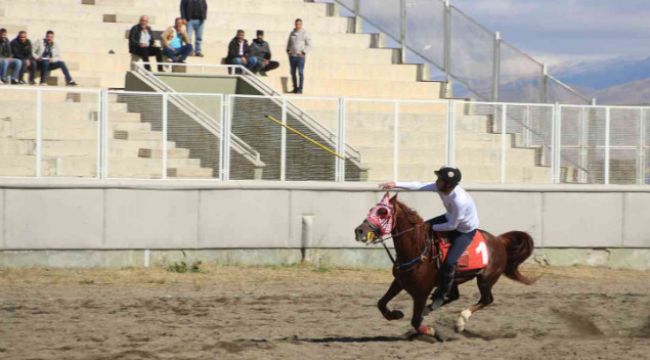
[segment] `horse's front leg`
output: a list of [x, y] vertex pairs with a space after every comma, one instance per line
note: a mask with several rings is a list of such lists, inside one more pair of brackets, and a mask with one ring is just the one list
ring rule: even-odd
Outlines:
[[380, 311], [384, 317], [388, 320], [396, 320], [400, 319], [404, 317], [404, 315], [401, 311], [397, 310], [392, 311], [388, 309], [387, 305], [396, 295], [400, 293], [403, 289], [396, 279], [394, 279], [386, 293], [378, 302], [377, 306]]
[[435, 329], [426, 325], [422, 325], [423, 317], [423, 311], [424, 311], [427, 299], [427, 294], [422, 295], [413, 296], [413, 313], [411, 321], [411, 324], [418, 334], [433, 336], [435, 335]]

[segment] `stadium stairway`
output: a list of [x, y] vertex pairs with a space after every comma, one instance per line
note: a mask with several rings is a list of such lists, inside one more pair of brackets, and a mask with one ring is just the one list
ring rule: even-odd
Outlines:
[[[306, 68], [305, 96], [339, 96], [385, 99], [411, 99], [434, 100], [440, 98], [442, 83], [427, 80], [427, 67], [417, 64], [399, 64], [399, 49], [384, 47], [381, 35], [355, 33], [353, 19], [333, 14], [331, 5], [300, 0], [222, 0], [211, 3], [204, 31], [203, 58], [190, 57], [188, 64], [219, 64], [226, 51], [227, 45], [237, 29], [244, 29], [249, 39], [254, 37], [255, 30], [264, 29], [273, 53], [282, 66], [261, 79], [278, 92], [290, 91], [288, 64], [284, 51], [287, 36], [295, 18], [302, 18], [313, 39], [314, 49], [309, 55]], [[20, 29], [28, 30], [31, 40], [39, 39], [48, 28], [57, 32], [56, 38], [62, 48], [64, 58], [73, 70], [73, 76], [81, 85], [120, 88], [124, 87], [124, 73], [131, 69], [125, 32], [144, 14], [150, 15], [150, 24], [154, 30], [164, 30], [178, 14], [178, 0], [32, 0], [28, 2], [0, 0], [0, 23], [9, 30], [11, 37]], [[432, 105], [430, 110], [423, 106], [403, 106], [401, 110], [399, 155], [400, 161], [399, 171], [400, 179], [427, 179], [432, 177], [430, 170], [445, 162], [446, 146], [446, 117], [441, 107]], [[393, 110], [389, 107], [384, 111], [382, 106], [372, 108], [360, 105], [347, 107], [348, 120], [346, 141], [362, 152], [364, 165], [369, 167], [368, 180], [383, 180], [391, 177], [392, 169], [389, 158], [392, 154], [392, 124]], [[459, 113], [457, 117], [456, 156], [456, 163], [464, 169], [467, 181], [494, 182], [500, 179], [500, 134], [494, 133], [490, 117]], [[514, 135], [509, 135], [506, 157], [508, 164], [506, 171], [508, 182], [524, 182], [543, 183], [550, 180], [550, 168], [538, 166], [539, 149], [515, 147]], [[324, 114], [317, 102], [301, 101], [299, 105], [328, 127], [333, 128], [332, 117]], [[63, 80], [58, 71], [47, 81], [51, 84], [61, 84]]]

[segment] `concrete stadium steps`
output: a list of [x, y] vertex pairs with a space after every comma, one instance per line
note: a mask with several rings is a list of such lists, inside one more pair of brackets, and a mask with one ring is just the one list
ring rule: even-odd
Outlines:
[[[524, 167], [518, 166], [510, 167], [506, 167], [506, 183], [550, 183], [551, 169], [546, 167], [536, 167], [532, 166]], [[501, 175], [500, 168], [490, 165], [476, 165], [468, 166], [458, 162], [458, 166], [463, 169], [463, 183], [501, 183]], [[440, 162], [434, 161], [426, 164], [402, 165], [399, 166], [398, 176], [401, 181], [420, 181], [435, 180], [435, 176], [432, 169], [439, 167]], [[368, 175], [369, 181], [384, 181], [393, 179], [392, 168], [388, 162], [375, 170], [369, 170]]]

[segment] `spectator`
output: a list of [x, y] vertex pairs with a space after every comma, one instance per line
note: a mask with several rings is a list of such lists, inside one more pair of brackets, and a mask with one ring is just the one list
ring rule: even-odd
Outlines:
[[[7, 31], [3, 27], [0, 31], [0, 82], [4, 84], [18, 84], [19, 75], [22, 69], [22, 62], [20, 59], [14, 58], [10, 44], [10, 42], [7, 37]], [[7, 76], [11, 65], [13, 65], [14, 69], [13, 76]]]
[[29, 84], [34, 86], [35, 82], [36, 63], [34, 60], [31, 41], [28, 38], [26, 31], [20, 31], [15, 39], [11, 41], [11, 47], [14, 57], [21, 60], [23, 64], [19, 77], [19, 84], [25, 84], [24, 75], [25, 70], [29, 70]]
[[33, 56], [40, 70], [40, 85], [47, 85], [46, 80], [51, 70], [61, 69], [65, 77], [66, 86], [78, 86], [72, 79], [65, 63], [61, 58], [60, 50], [58, 46], [54, 41], [54, 32], [50, 30], [46, 32], [45, 40], [35, 42], [33, 49]]
[[194, 39], [195, 43], [194, 47], [195, 51], [194, 55], [198, 57], [204, 57], [201, 51], [201, 47], [204, 23], [207, 17], [207, 10], [208, 8], [206, 0], [182, 0], [180, 5], [181, 17], [187, 22], [187, 30], [189, 39], [192, 40], [193, 33], [196, 32], [196, 36]]
[[149, 62], [149, 57], [153, 55], [156, 59], [158, 66], [158, 72], [164, 72], [162, 64], [163, 62], [162, 52], [160, 48], [154, 46], [153, 34], [151, 28], [148, 24], [148, 16], [142, 15], [139, 20], [139, 24], [134, 25], [129, 32], [129, 52], [134, 55], [141, 58], [145, 65], [145, 69], [151, 71], [151, 68]]
[[266, 72], [273, 70], [279, 67], [279, 62], [271, 60], [271, 52], [269, 44], [264, 39], [264, 30], [257, 30], [256, 37], [251, 44], [249, 48], [250, 53], [250, 57], [255, 57], [257, 61], [257, 65], [252, 71], [256, 73], [259, 71], [262, 76], [266, 76]]
[[[250, 57], [250, 50], [248, 42], [245, 38], [245, 32], [242, 30], [237, 30], [236, 36], [230, 41], [228, 48], [227, 63], [235, 65], [243, 65], [249, 69], [253, 69], [257, 64], [257, 57]], [[235, 72], [240, 74], [240, 71]]]
[[[303, 23], [301, 19], [295, 19], [295, 27], [290, 34], [287, 45], [287, 52], [289, 56], [291, 73], [293, 86], [294, 88], [292, 92], [296, 94], [302, 94], [304, 82], [304, 70], [306, 55], [311, 50], [311, 38], [303, 27]], [[296, 75], [296, 71], [298, 71], [299, 77], [299, 83], [297, 82]]]
[[191, 45], [184, 27], [185, 21], [181, 18], [175, 18], [175, 25], [170, 27], [163, 32], [162, 36], [163, 52], [168, 57], [175, 63], [184, 63], [186, 59], [192, 52], [192, 45]]

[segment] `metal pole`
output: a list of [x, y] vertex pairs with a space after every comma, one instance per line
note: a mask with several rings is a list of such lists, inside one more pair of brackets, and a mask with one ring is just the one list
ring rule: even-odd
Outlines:
[[393, 128], [394, 126], [393, 133], [393, 181], [398, 182], [399, 154], [399, 121], [400, 103], [396, 100], [394, 104], [394, 109]]
[[43, 116], [42, 101], [42, 89], [38, 88], [36, 94], [36, 123], [35, 140], [36, 164], [35, 174], [38, 179], [42, 176], [42, 125], [43, 121], [42, 116]]
[[584, 183], [588, 182], [588, 172], [587, 167], [588, 155], [587, 132], [586, 109], [585, 107], [581, 107], [580, 120], [580, 126], [581, 130], [580, 137], [580, 168], [586, 170], [580, 170], [579, 182]]
[[605, 148], [604, 171], [604, 183], [609, 185], [610, 179], [610, 130], [611, 118], [610, 120], [611, 111], [610, 113], [611, 108], [606, 106], [606, 110], [605, 139]]
[[361, 33], [362, 31], [362, 19], [360, 15], [360, 0], [354, 0], [354, 23], [355, 33]]
[[443, 25], [444, 27], [443, 31], [444, 35], [443, 46], [443, 58], [444, 63], [443, 65], [445, 73], [446, 81], [448, 83], [450, 82], [451, 64], [451, 6], [449, 0], [445, 0], [444, 7], [445, 5], [444, 14], [444, 21]]
[[[346, 98], [340, 97], [338, 101], [338, 113], [337, 118], [338, 122], [337, 137], [337, 153], [345, 155], [345, 136], [346, 128], [345, 130], [346, 120]], [[335, 162], [335, 167], [336, 171], [335, 176], [335, 181], [340, 182], [345, 182], [345, 160], [338, 157], [336, 157]]]
[[281, 119], [283, 125], [281, 131], [281, 153], [280, 158], [281, 156], [280, 162], [281, 160], [280, 167], [280, 180], [285, 182], [286, 178], [286, 160], [287, 134], [286, 130], [287, 120], [287, 102], [286, 98], [282, 98], [282, 110]]
[[162, 98], [162, 175], [162, 179], [167, 179], [168, 159], [167, 147], [168, 129], [168, 93], [163, 93]]
[[109, 143], [110, 135], [109, 128], [109, 123], [110, 119], [109, 112], [109, 90], [103, 90], [103, 107], [102, 136], [103, 143], [102, 152], [102, 178], [109, 178], [109, 149], [110, 151]]
[[551, 183], [559, 183], [559, 176], [556, 177], [558, 164], [557, 163], [557, 153], [561, 151], [558, 145], [558, 135], [557, 128], [559, 127], [558, 123], [561, 116], [561, 109], [557, 102], [553, 108], [553, 112], [551, 128]]
[[524, 147], [530, 147], [531, 145], [531, 135], [530, 126], [531, 128], [530, 120], [530, 116], [531, 114], [530, 109], [530, 105], [527, 105], [526, 108], [524, 126], [525, 124], [524, 131]]
[[455, 166], [455, 108], [456, 102], [453, 100], [448, 100], [447, 105], [448, 106], [447, 111], [447, 157], [446, 161], [449, 166]]
[[637, 184], [641, 185], [645, 184], [646, 168], [646, 160], [645, 149], [646, 135], [645, 112], [645, 108], [640, 108], [639, 139], [638, 162], [638, 167]]
[[540, 96], [540, 102], [543, 103], [547, 103], [548, 101], [548, 69], [546, 64], [542, 64], [541, 84], [542, 90]]
[[102, 119], [104, 110], [103, 107], [103, 90], [99, 90], [97, 93], [98, 98], [97, 109], [97, 133], [96, 156], [96, 178], [101, 179], [102, 177], [102, 157], [103, 135], [102, 126], [103, 122]]
[[222, 180], [229, 180], [230, 164], [230, 148], [231, 126], [232, 109], [233, 105], [232, 95], [226, 95], [225, 108], [225, 115], [223, 120], [222, 141], [223, 146], [222, 151], [222, 161], [223, 165], [222, 174]]
[[400, 34], [401, 56], [401, 63], [404, 64], [406, 63], [406, 42], [407, 28], [406, 15], [407, 17], [406, 10], [406, 0], [400, 0]]
[[500, 163], [500, 179], [502, 184], [506, 182], [506, 153], [507, 137], [506, 133], [507, 115], [506, 117], [507, 111], [507, 104], [502, 104], [501, 109], [502, 113], [501, 114], [501, 140]]
[[501, 42], [500, 33], [496, 32], [494, 35], [493, 61], [493, 77], [492, 82], [493, 80], [492, 95], [492, 101], [496, 102], [499, 98], [500, 72], [500, 46]]
[[226, 116], [226, 102], [223, 94], [219, 94], [220, 104], [220, 116], [221, 120], [220, 123], [220, 131], [221, 135], [219, 138], [219, 144], [218, 148], [219, 154], [218, 158], [219, 160], [218, 176], [219, 180], [222, 180], [224, 162], [223, 164], [223, 151], [224, 143], [223, 139], [224, 129], [224, 124]]

